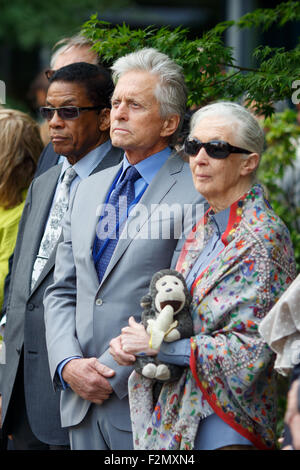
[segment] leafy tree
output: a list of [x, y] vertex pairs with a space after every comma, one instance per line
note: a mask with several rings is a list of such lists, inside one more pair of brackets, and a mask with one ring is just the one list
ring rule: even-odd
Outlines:
[[0, 41], [5, 42], [12, 43], [19, 46], [22, 50], [31, 49], [36, 46], [45, 45], [52, 45], [57, 42], [60, 38], [77, 33], [83, 21], [89, 18], [91, 13], [95, 11], [95, 8], [100, 11], [108, 8], [113, 9], [123, 8], [129, 4], [131, 0], [114, 0], [113, 4], [108, 0], [75, 0], [53, 0], [49, 1], [31, 0], [0, 0]]
[[95, 49], [104, 60], [110, 62], [122, 55], [142, 47], [154, 47], [167, 54], [183, 67], [189, 92], [188, 105], [194, 105], [198, 106], [213, 99], [240, 99], [244, 96], [250, 102], [255, 103], [255, 110], [268, 116], [275, 112], [272, 103], [291, 96], [292, 83], [300, 77], [300, 50], [299, 43], [292, 51], [286, 51], [283, 47], [277, 48], [259, 46], [254, 49], [252, 59], [253, 67], [249, 68], [240, 67], [235, 61], [232, 48], [224, 45], [224, 32], [233, 26], [240, 28], [259, 28], [264, 31], [274, 25], [283, 26], [289, 21], [300, 20], [300, 1], [289, 1], [279, 4], [275, 9], [259, 9], [245, 15], [237, 22], [228, 21], [217, 24], [214, 28], [204, 33], [202, 37], [191, 40], [189, 36], [189, 30], [181, 27], [174, 29], [167, 27], [157, 28], [153, 26], [143, 29], [133, 29], [125, 24], [114, 26], [97, 18], [97, 14], [93, 15], [82, 27], [82, 34], [93, 40]]
[[289, 195], [289, 191], [282, 183], [288, 167], [293, 168], [296, 156], [296, 149], [300, 144], [300, 127], [297, 123], [295, 111], [288, 109], [281, 113], [276, 113], [264, 120], [263, 125], [266, 131], [266, 149], [263, 155], [258, 175], [260, 180], [266, 187], [268, 191], [268, 196], [276, 213], [284, 220], [290, 231], [291, 236], [294, 248], [298, 271], [300, 271], [300, 207], [294, 204]]

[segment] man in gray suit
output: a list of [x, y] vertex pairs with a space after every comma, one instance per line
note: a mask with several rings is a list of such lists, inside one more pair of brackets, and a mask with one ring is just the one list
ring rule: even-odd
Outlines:
[[[44, 298], [47, 343], [51, 373], [55, 387], [64, 390], [61, 395], [61, 407], [62, 425], [70, 429], [71, 449], [132, 449], [133, 445], [127, 391], [128, 378], [133, 368], [119, 366], [109, 352], [109, 343], [128, 322], [128, 318], [133, 314], [138, 321], [141, 314], [140, 299], [147, 292], [150, 280], [155, 271], [169, 267], [178, 241], [174, 235], [178, 225], [182, 228], [183, 211], [174, 208], [203, 202], [193, 185], [188, 165], [170, 147], [176, 140], [185, 111], [186, 91], [181, 68], [166, 56], [153, 49], [145, 49], [120, 58], [112, 67], [116, 84], [112, 99], [111, 124], [112, 144], [125, 150], [123, 161], [118, 167], [106, 170], [79, 185], [63, 225], [64, 241], [58, 246], [54, 282], [47, 290]], [[126, 211], [120, 211], [122, 198], [127, 198], [128, 219], [118, 232], [117, 227]], [[158, 232], [160, 222], [170, 230]], [[124, 187], [132, 188], [123, 196]]]
[[[110, 112], [110, 99], [114, 86], [109, 72], [101, 66], [84, 63], [77, 63], [61, 68], [51, 78], [47, 96], [47, 106], [42, 112], [48, 120], [51, 139], [55, 152], [62, 156], [62, 163], [53, 167], [34, 180], [29, 190], [20, 224], [14, 257], [8, 302], [4, 340], [6, 348], [6, 363], [0, 366], [0, 389], [2, 397], [2, 422], [6, 433], [12, 434], [14, 448], [23, 450], [54, 449], [70, 445], [67, 431], [61, 427], [59, 407], [59, 392], [54, 392], [50, 375], [45, 338], [44, 323], [43, 298], [46, 287], [53, 282], [53, 274], [60, 223], [53, 225], [55, 213], [58, 207], [60, 190], [65, 182], [64, 176], [71, 168], [74, 178], [70, 187], [71, 195], [79, 182], [90, 175], [120, 162], [122, 155], [120, 149], [113, 147], [109, 138]], [[54, 240], [52, 250], [44, 251], [46, 234], [51, 235], [50, 242]]]

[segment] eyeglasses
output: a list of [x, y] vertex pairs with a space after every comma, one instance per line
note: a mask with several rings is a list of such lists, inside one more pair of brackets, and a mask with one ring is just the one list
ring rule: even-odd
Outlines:
[[83, 111], [90, 110], [103, 109], [103, 106], [78, 107], [76, 106], [67, 106], [63, 107], [59, 107], [57, 108], [51, 107], [40, 107], [40, 113], [43, 119], [50, 120], [53, 118], [55, 111], [57, 111], [59, 117], [64, 120], [70, 120], [78, 118], [81, 112]]
[[185, 153], [191, 156], [196, 156], [202, 147], [204, 147], [206, 152], [211, 158], [220, 159], [224, 159], [228, 157], [232, 153], [237, 153], [250, 154], [254, 152], [237, 147], [231, 145], [225, 141], [217, 140], [204, 143], [196, 138], [192, 139], [186, 139], [184, 143], [184, 149]]

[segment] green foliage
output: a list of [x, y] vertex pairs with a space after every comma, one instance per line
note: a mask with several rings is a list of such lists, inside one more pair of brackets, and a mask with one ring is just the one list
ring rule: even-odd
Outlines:
[[173, 30], [168, 27], [158, 29], [153, 26], [143, 29], [133, 30], [125, 24], [112, 27], [110, 24], [97, 19], [97, 15], [93, 15], [90, 20], [83, 25], [82, 33], [94, 42], [94, 48], [104, 61], [110, 63], [119, 57], [140, 48], [153, 47], [170, 56], [183, 68], [189, 92], [188, 105], [199, 105], [205, 101], [224, 95], [224, 87], [218, 83], [219, 79], [223, 81], [223, 72], [219, 64], [231, 61], [231, 49], [225, 47], [220, 37], [216, 36], [206, 36], [200, 39], [190, 40], [186, 29], [179, 27]]
[[290, 0], [282, 3], [278, 5], [272, 9], [267, 9], [259, 8], [254, 11], [245, 15], [236, 22], [237, 26], [241, 28], [258, 28], [260, 27], [264, 30], [268, 30], [272, 25], [282, 26], [288, 23], [286, 22], [299, 20], [300, 12], [300, 5], [299, 1]]
[[94, 10], [101, 11], [108, 8], [119, 8], [124, 7], [130, 3], [130, 0], [114, 0], [113, 4], [108, 0], [71, 0], [53, 0], [49, 1], [31, 0], [0, 0], [0, 41], [18, 45], [22, 49], [29, 49], [35, 46], [46, 45], [52, 46], [60, 39], [67, 36], [75, 34], [79, 31], [81, 25], [90, 15]]
[[240, 28], [260, 28], [265, 30], [274, 24], [282, 26], [290, 20], [300, 20], [300, 2], [290, 1], [282, 3], [273, 9], [260, 9], [246, 15], [236, 22], [228, 21], [220, 23], [210, 30], [204, 33], [200, 38], [190, 39], [188, 30], [181, 27], [174, 29], [168, 27], [158, 28], [153, 26], [143, 29], [132, 29], [125, 24], [113, 26], [106, 22], [99, 20], [97, 14], [93, 15], [82, 27], [82, 34], [94, 41], [94, 48], [106, 63], [110, 63], [121, 56], [143, 47], [153, 47], [167, 54], [183, 67], [189, 92], [188, 106], [200, 106], [212, 100], [222, 99], [237, 100], [243, 99], [254, 104], [256, 112], [269, 116], [274, 112], [273, 103], [280, 100], [291, 97], [292, 84], [300, 75], [300, 49], [299, 45], [290, 51], [286, 51], [283, 47], [279, 48], [264, 47], [260, 46], [254, 49], [252, 59], [253, 67], [246, 69], [235, 63], [233, 49], [224, 45], [224, 32], [233, 26]]
[[288, 167], [293, 167], [296, 156], [296, 149], [300, 144], [300, 126], [297, 124], [295, 111], [287, 110], [281, 113], [276, 113], [264, 121], [264, 127], [266, 131], [266, 149], [263, 155], [258, 176], [260, 181], [264, 184], [268, 191], [268, 197], [275, 211], [282, 219], [286, 224], [289, 229], [294, 247], [298, 273], [300, 271], [300, 229], [299, 225], [300, 215], [300, 208], [291, 201], [289, 191], [282, 183]]

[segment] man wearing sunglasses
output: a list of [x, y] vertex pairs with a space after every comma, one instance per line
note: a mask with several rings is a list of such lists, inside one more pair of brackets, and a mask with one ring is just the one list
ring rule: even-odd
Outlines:
[[[51, 78], [58, 69], [73, 63], [84, 62], [96, 65], [101, 65], [101, 60], [97, 53], [91, 49], [93, 43], [82, 35], [78, 34], [69, 38], [65, 38], [58, 41], [53, 48], [54, 51], [51, 57], [50, 64], [50, 69], [45, 70], [45, 74], [48, 80]], [[61, 159], [54, 149], [51, 141], [45, 147], [40, 156], [35, 173], [35, 177], [39, 176], [53, 166], [59, 163]], [[2, 308], [2, 319], [5, 315], [7, 303], [11, 271], [13, 260], [13, 254], [9, 261], [9, 272], [6, 278], [5, 283], [4, 298]], [[46, 121], [45, 124], [48, 130], [48, 124]]]
[[[62, 163], [54, 166], [34, 180], [29, 190], [19, 230], [14, 256], [5, 330], [6, 364], [1, 366], [0, 377], [2, 400], [2, 422], [7, 433], [13, 436], [14, 450], [44, 450], [60, 448], [69, 444], [67, 431], [62, 429], [59, 414], [59, 392], [54, 393], [50, 376], [44, 332], [44, 319], [43, 298], [45, 290], [53, 281], [56, 248], [61, 234], [61, 222], [68, 205], [68, 197], [72, 197], [78, 184], [91, 174], [117, 164], [122, 156], [122, 151], [112, 146], [109, 135], [110, 119], [110, 97], [113, 91], [113, 83], [109, 72], [101, 66], [81, 62], [60, 68], [51, 78], [47, 96], [47, 105], [40, 110], [42, 114], [48, 122], [52, 145], [56, 153], [62, 156]], [[67, 173], [71, 179], [66, 182]]]
[[[102, 65], [99, 56], [95, 51], [91, 50], [92, 42], [83, 36], [78, 34], [68, 38], [64, 38], [56, 43], [53, 48], [53, 53], [50, 60], [50, 68], [45, 71], [45, 74], [48, 80], [51, 78], [58, 69], [70, 64], [80, 62], [84, 62], [96, 65]], [[56, 154], [54, 150], [51, 141], [43, 151], [39, 159], [35, 176], [38, 176], [54, 165], [58, 163], [59, 159], [59, 155]]]

